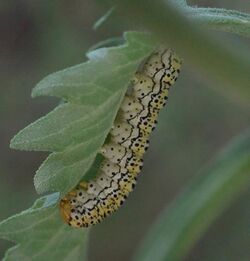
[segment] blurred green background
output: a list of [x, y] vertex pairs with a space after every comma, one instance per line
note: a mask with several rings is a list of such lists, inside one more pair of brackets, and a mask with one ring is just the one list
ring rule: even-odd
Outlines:
[[[91, 30], [94, 22], [107, 10], [96, 1], [87, 0], [59, 1], [48, 1], [11, 0], [0, 2], [0, 76], [1, 82], [0, 97], [0, 195], [2, 199], [0, 205], [0, 221], [29, 207], [37, 197], [33, 184], [34, 173], [46, 156], [46, 153], [13, 151], [9, 149], [9, 141], [20, 129], [51, 110], [58, 104], [58, 100], [50, 97], [30, 98], [31, 90], [39, 80], [50, 73], [86, 60], [85, 53], [94, 43], [115, 36], [120, 36], [124, 29], [130, 28], [129, 25], [110, 20], [105, 26], [96, 31]], [[250, 107], [231, 97], [216, 92], [216, 83], [209, 78], [201, 77], [189, 63], [185, 61], [180, 78], [172, 91], [168, 106], [161, 114], [158, 127], [152, 138], [150, 149], [145, 159], [145, 166], [137, 187], [123, 208], [103, 223], [92, 230], [90, 241], [90, 260], [129, 260], [150, 226], [161, 212], [178, 194], [203, 165], [209, 163], [218, 150], [224, 146], [231, 138], [250, 126]], [[206, 234], [193, 249], [186, 260], [250, 260], [250, 210], [249, 205], [250, 193], [247, 192], [217, 220]], [[189, 3], [205, 6], [230, 8], [250, 13], [250, 1], [220, 0], [210, 1], [189, 1]], [[250, 41], [230, 34], [218, 33], [218, 37], [226, 41], [232, 41], [236, 49], [249, 45]], [[0, 258], [11, 243], [0, 240]], [[208, 85], [215, 85], [212, 90]]]

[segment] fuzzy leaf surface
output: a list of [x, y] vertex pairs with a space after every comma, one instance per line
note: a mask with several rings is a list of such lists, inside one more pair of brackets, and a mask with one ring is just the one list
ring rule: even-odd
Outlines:
[[59, 191], [63, 194], [67, 192], [75, 186], [91, 166], [112, 125], [131, 78], [141, 62], [154, 48], [154, 41], [150, 34], [131, 32], [125, 34], [126, 43], [120, 46], [98, 49], [88, 53], [89, 61], [84, 63], [52, 74], [44, 78], [34, 89], [32, 93], [33, 96], [48, 95], [63, 98], [66, 102], [57, 107], [50, 113], [31, 124], [21, 131], [11, 140], [11, 148], [26, 150], [47, 151], [52, 152], [37, 171], [35, 178], [35, 186], [38, 193], [55, 192]]

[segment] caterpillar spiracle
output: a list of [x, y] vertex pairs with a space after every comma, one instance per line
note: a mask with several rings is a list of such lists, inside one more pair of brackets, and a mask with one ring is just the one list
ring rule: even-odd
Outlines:
[[74, 227], [87, 227], [98, 223], [115, 211], [119, 208], [136, 185], [137, 177], [141, 170], [143, 165], [143, 156], [149, 145], [149, 137], [156, 125], [160, 109], [165, 105], [167, 100], [170, 86], [173, 85], [177, 78], [181, 67], [181, 61], [175, 53], [170, 49], [160, 48], [152, 53], [136, 73], [131, 83], [131, 90], [124, 98], [113, 126], [109, 134], [111, 138], [108, 143], [104, 144], [100, 151], [104, 159], [101, 164], [95, 179], [90, 181], [82, 181], [60, 201], [60, 208], [62, 216], [66, 223]]

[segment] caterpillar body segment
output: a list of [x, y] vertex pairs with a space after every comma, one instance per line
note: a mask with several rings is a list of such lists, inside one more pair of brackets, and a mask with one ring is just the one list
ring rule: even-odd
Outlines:
[[148, 148], [149, 144], [149, 139], [145, 137], [142, 136], [141, 138], [140, 136], [133, 138], [129, 139], [125, 139], [124, 136], [114, 136], [116, 137], [112, 137], [112, 141], [115, 143], [119, 144], [124, 147], [132, 150], [135, 154], [142, 155], [145, 153]]
[[121, 105], [120, 110], [122, 110], [124, 112], [138, 112], [143, 110], [143, 105], [138, 101], [130, 96], [125, 96]]
[[138, 171], [139, 173], [142, 168], [143, 162], [141, 155], [139, 155], [135, 154], [132, 150], [126, 148], [118, 144], [112, 143], [108, 143], [110, 144], [105, 144], [102, 148], [100, 152], [104, 157], [108, 159], [112, 162], [122, 167], [127, 168], [129, 172], [137, 173]]
[[88, 227], [98, 223], [118, 209], [124, 202], [137, 183], [137, 177], [141, 171], [143, 164], [143, 156], [148, 148], [150, 135], [155, 128], [160, 110], [164, 107], [168, 99], [169, 89], [175, 82], [180, 71], [181, 65], [181, 59], [170, 49], [160, 48], [152, 53], [136, 73], [131, 82], [131, 92], [125, 96], [113, 126], [110, 131], [109, 136], [109, 141], [103, 145], [99, 152], [104, 158], [100, 165], [99, 170], [95, 179], [81, 182], [60, 201], [60, 211], [65, 222], [74, 227]]

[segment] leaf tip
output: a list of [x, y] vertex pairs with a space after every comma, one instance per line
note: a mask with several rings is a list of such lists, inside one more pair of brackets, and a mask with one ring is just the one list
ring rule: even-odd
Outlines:
[[11, 149], [20, 149], [20, 143], [19, 134], [20, 132], [14, 136], [10, 141], [10, 145], [9, 145]]
[[32, 89], [31, 96], [33, 98], [34, 98], [38, 96], [41, 96], [42, 95], [41, 90], [40, 84], [41, 86], [40, 82]]
[[37, 193], [39, 194], [43, 194], [44, 192], [43, 186], [42, 186], [38, 176], [37, 174], [39, 170], [39, 168], [35, 175], [33, 179], [34, 186]]

